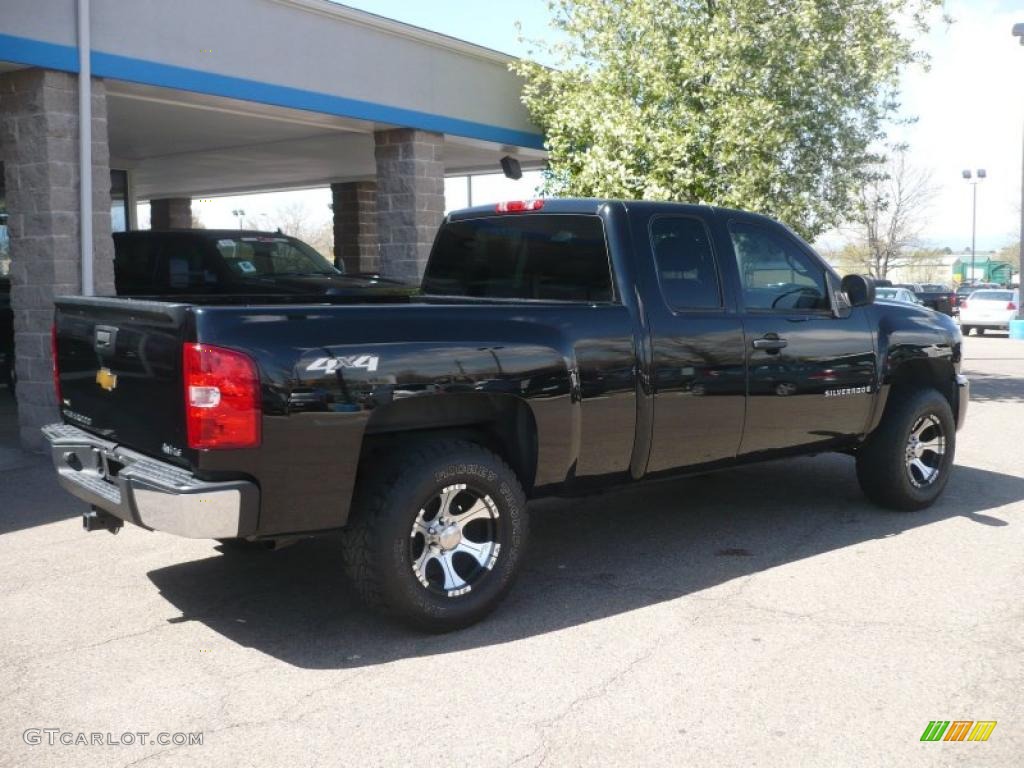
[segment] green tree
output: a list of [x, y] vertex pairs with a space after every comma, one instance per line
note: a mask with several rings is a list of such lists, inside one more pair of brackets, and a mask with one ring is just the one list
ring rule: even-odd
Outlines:
[[914, 36], [927, 30], [932, 12], [943, 0], [549, 0], [557, 43], [534, 42], [533, 57], [555, 62], [551, 68], [529, 58], [511, 65], [525, 80], [523, 102], [546, 133], [550, 159], [545, 189], [549, 194], [677, 200], [747, 208], [772, 214], [811, 238], [839, 223], [877, 159], [871, 151], [897, 109], [898, 76], [906, 65], [925, 58], [914, 46]]

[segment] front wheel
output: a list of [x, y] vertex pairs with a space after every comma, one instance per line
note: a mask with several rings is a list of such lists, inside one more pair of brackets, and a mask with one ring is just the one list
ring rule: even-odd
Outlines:
[[344, 538], [343, 555], [349, 577], [365, 602], [422, 630], [444, 632], [470, 625], [490, 613], [507, 593], [518, 571], [527, 539], [528, 521], [524, 492], [513, 470], [499, 457], [477, 444], [461, 440], [427, 440], [398, 453], [384, 467], [370, 468], [360, 488]]
[[944, 396], [933, 388], [909, 393], [895, 393], [887, 406], [882, 422], [858, 451], [856, 467], [859, 484], [867, 497], [879, 506], [908, 511], [918, 510], [929, 506], [940, 496], [947, 482], [954, 460], [956, 434], [955, 423], [950, 405]]

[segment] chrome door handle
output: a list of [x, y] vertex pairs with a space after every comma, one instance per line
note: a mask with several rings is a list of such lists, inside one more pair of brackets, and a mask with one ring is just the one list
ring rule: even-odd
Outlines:
[[754, 340], [752, 343], [754, 349], [769, 351], [777, 351], [786, 347], [788, 343], [785, 339], [781, 339], [777, 337], [766, 336], [766, 337]]

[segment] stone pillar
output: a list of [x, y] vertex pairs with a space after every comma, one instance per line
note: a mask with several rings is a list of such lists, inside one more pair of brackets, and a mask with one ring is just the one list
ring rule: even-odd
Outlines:
[[444, 140], [442, 135], [413, 129], [396, 129], [376, 132], [377, 198], [377, 216], [380, 245], [380, 274], [414, 284], [419, 282], [438, 227], [443, 217], [444, 203], [444, 167], [443, 160]]
[[168, 198], [151, 200], [150, 205], [150, 226], [152, 230], [185, 229], [192, 228], [191, 198]]
[[335, 260], [344, 265], [345, 272], [376, 272], [379, 267], [379, 249], [377, 221], [377, 186], [375, 182], [332, 183]]
[[[42, 69], [24, 69], [0, 74], [0, 158], [4, 167], [11, 255], [11, 299], [14, 317], [20, 439], [27, 449], [40, 450], [44, 442], [38, 428], [58, 419], [52, 381], [49, 338], [55, 295], [80, 293], [81, 263], [79, 205], [78, 120], [77, 76]], [[113, 294], [113, 250], [110, 222], [110, 183], [106, 117], [106, 98], [103, 80], [92, 80], [94, 284], [96, 294]]]

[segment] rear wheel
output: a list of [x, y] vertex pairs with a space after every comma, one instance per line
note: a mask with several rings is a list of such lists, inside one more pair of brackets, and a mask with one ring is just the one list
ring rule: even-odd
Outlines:
[[462, 440], [445, 440], [424, 442], [405, 450], [366, 479], [359, 491], [344, 539], [344, 558], [347, 571], [361, 597], [367, 604], [421, 629], [440, 633], [475, 623], [493, 610], [508, 591], [518, 570], [526, 540], [528, 525], [524, 492], [514, 472], [503, 460], [483, 447]]
[[883, 421], [857, 453], [857, 475], [861, 488], [869, 499], [880, 506], [907, 511], [918, 510], [931, 505], [943, 491], [953, 464], [956, 438], [955, 423], [949, 403], [937, 390], [927, 389], [909, 393], [897, 393], [887, 406]]

